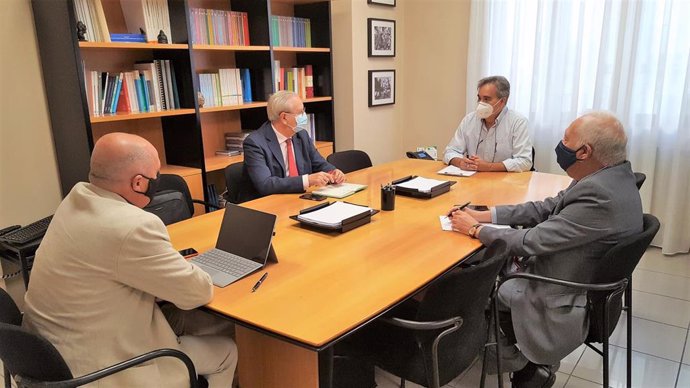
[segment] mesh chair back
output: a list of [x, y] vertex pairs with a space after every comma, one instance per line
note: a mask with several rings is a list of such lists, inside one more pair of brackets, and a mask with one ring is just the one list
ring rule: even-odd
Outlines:
[[373, 166], [370, 158], [366, 152], [358, 150], [348, 150], [332, 153], [327, 158], [326, 160], [344, 173], [348, 173]]
[[224, 170], [227, 192], [226, 200], [232, 203], [237, 204], [258, 198], [261, 196], [256, 191], [244, 168], [244, 162], [239, 162], [227, 166]]
[[144, 210], [155, 214], [167, 225], [187, 219], [191, 218], [194, 212], [193, 204], [190, 192], [187, 184], [182, 177], [172, 174], [161, 174], [156, 193], [154, 197]]
[[21, 313], [16, 304], [9, 294], [8, 294], [4, 288], [0, 288], [0, 322], [12, 325], [21, 325], [22, 319]]
[[[650, 214], [643, 214], [643, 232], [622, 240], [608, 251], [599, 264], [592, 283], [604, 283], [615, 282], [625, 278], [630, 279], [635, 268], [659, 229], [660, 224], [657, 218]], [[603, 342], [603, 324], [602, 320], [604, 297], [602, 292], [590, 292], [588, 296], [591, 304], [588, 342]], [[622, 310], [622, 294], [611, 300], [609, 314], [609, 327], [607, 331], [607, 336], [611, 335], [616, 326]]]
[[73, 379], [72, 374], [64, 360], [55, 347], [45, 339], [18, 326], [0, 322], [0, 358], [13, 376], [20, 376], [42, 381], [59, 381]]
[[[469, 366], [486, 342], [487, 336], [487, 320], [485, 314], [485, 309], [489, 302], [499, 271], [508, 259], [505, 241], [497, 240], [482, 252], [483, 258], [474, 266], [453, 271], [429, 287], [420, 303], [415, 320], [420, 321], [444, 320], [456, 316], [462, 317], [463, 323], [459, 330], [444, 337], [439, 346], [439, 372], [441, 385], [445, 385]], [[441, 330], [417, 335], [427, 355], [431, 355], [431, 345], [434, 337], [439, 334]], [[431, 358], [427, 357], [427, 370], [431, 370]]]
[[646, 175], [644, 173], [638, 172], [634, 172], [635, 177], [636, 181], [636, 185], [638, 189], [639, 190], [642, 186], [644, 183], [646, 179]]

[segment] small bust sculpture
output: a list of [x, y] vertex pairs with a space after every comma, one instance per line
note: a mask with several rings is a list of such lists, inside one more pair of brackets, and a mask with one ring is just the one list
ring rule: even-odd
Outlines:
[[77, 24], [77, 30], [78, 40], [81, 41], [87, 41], [87, 38], [86, 40], [85, 36], [87, 29], [86, 25], [81, 21], [78, 21]]
[[168, 41], [168, 39], [163, 30], [160, 30], [160, 31], [157, 37], [158, 43], [166, 44], [170, 43]]
[[198, 99], [198, 104], [199, 108], [203, 108], [203, 107], [205, 103], [205, 99], [203, 95], [199, 90], [197, 95]]

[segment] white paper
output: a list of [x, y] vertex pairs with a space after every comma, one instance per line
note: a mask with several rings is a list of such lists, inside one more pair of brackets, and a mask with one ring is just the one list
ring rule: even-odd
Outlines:
[[316, 211], [298, 215], [298, 220], [312, 223], [327, 227], [339, 227], [342, 225], [342, 221], [353, 216], [361, 214], [365, 212], [370, 212], [371, 208], [363, 206], [355, 205], [339, 201]]
[[320, 189], [312, 191], [312, 193], [324, 196], [338, 198], [342, 198], [346, 197], [366, 188], [366, 185], [350, 183], [343, 183], [339, 184], [329, 185]]
[[[439, 216], [440, 221], [442, 230], [447, 231], [452, 231], [452, 226], [451, 219], [444, 215], [440, 215], [442, 216]], [[502, 225], [490, 223], [481, 223], [482, 226], [493, 227], [493, 228], [502, 229], [508, 229], [512, 227], [509, 225]]]
[[419, 190], [418, 191], [427, 193], [431, 191], [432, 188], [447, 182], [445, 181], [438, 180], [419, 177], [417, 177], [401, 183], [395, 184], [395, 186], [400, 187]]
[[464, 170], [452, 165], [450, 165], [438, 171], [437, 173], [443, 175], [450, 175], [455, 176], [468, 177], [473, 175], [477, 172], [476, 171], [472, 171]]

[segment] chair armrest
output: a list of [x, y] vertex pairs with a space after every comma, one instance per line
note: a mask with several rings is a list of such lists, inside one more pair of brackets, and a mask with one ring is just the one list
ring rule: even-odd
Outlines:
[[172, 349], [158, 349], [121, 362], [86, 375], [68, 380], [49, 382], [40, 382], [26, 377], [16, 376], [18, 387], [69, 388], [78, 387], [93, 382], [156, 358], [165, 357], [172, 357], [181, 360], [185, 365], [188, 371], [190, 383], [190, 387], [197, 388], [197, 376], [195, 368], [190, 358], [184, 353], [180, 351]]
[[435, 321], [413, 321], [394, 317], [390, 318], [381, 318], [381, 321], [388, 324], [404, 328], [415, 330], [431, 330], [440, 329], [452, 326], [457, 326], [458, 329], [463, 323], [463, 318], [459, 317], [453, 317], [445, 320]]
[[616, 282], [591, 284], [574, 282], [560, 279], [546, 277], [529, 273], [512, 273], [499, 281], [497, 290], [504, 283], [512, 279], [521, 278], [554, 284], [582, 290], [593, 291], [601, 291], [624, 290], [628, 283], [628, 279], [622, 279]]

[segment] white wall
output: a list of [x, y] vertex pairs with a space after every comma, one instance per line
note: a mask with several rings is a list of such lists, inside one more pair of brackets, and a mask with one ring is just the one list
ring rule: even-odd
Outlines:
[[[470, 2], [466, 0], [398, 0], [395, 7], [376, 6], [363, 0], [332, 0], [334, 80], [336, 135], [336, 150], [359, 149], [368, 152], [374, 163], [386, 162], [404, 157], [404, 151], [420, 146], [436, 145], [441, 153], [460, 120], [464, 116], [467, 52], [469, 29]], [[367, 21], [369, 17], [396, 20], [396, 58], [368, 58], [367, 53]], [[396, 69], [396, 104], [387, 106], [368, 108], [368, 70]]]
[[30, 2], [26, 0], [3, 0], [0, 15], [0, 54], [0, 138], [0, 228], [12, 224], [26, 224], [53, 213], [61, 199], [56, 162], [49, 121], [47, 105], [40, 66], [38, 50]]

